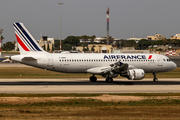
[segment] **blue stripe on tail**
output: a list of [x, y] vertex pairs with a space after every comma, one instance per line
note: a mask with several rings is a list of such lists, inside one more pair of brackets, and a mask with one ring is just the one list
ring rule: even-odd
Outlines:
[[[36, 51], [35, 48], [33, 48], [33, 46], [29, 43], [29, 41], [26, 39], [26, 37], [21, 33], [21, 31], [16, 27], [16, 25], [13, 26], [16, 28], [15, 30], [17, 32], [18, 31], [19, 33], [23, 37], [21, 38], [24, 41], [25, 40], [28, 44], [25, 45], [28, 46], [28, 48], [30, 48], [30, 49]], [[18, 33], [17, 34], [18, 34]], [[20, 37], [20, 36], [19, 36]], [[25, 43], [25, 42], [24, 43]]]
[[20, 28], [18, 29], [23, 29], [22, 31], [24, 34], [35, 48], [37, 49], [35, 50], [42, 51], [34, 42], [24, 29], [20, 24], [18, 23], [15, 24]]

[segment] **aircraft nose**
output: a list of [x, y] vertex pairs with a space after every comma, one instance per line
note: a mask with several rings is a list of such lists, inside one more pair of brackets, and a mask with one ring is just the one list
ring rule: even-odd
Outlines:
[[173, 71], [177, 66], [176, 63], [172, 62], [172, 67]]

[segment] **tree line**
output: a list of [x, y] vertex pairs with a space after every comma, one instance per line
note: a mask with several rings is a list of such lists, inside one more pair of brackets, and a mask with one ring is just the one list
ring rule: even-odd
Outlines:
[[[118, 47], [116, 48], [129, 47], [133, 47], [138, 50], [144, 50], [149, 48], [150, 45], [152, 48], [156, 45], [160, 46], [161, 45], [173, 45], [179, 47], [180, 47], [180, 40], [175, 39], [171, 40], [172, 39], [159, 40], [155, 41], [143, 39], [141, 40], [137, 43], [133, 40], [122, 40], [114, 42], [113, 38], [110, 37], [110, 43]], [[94, 42], [94, 40], [96, 37], [95, 35], [91, 36], [88, 36], [84, 35], [82, 36], [69, 36], [64, 40], [61, 41], [62, 46], [62, 50], [75, 50], [76, 48], [76, 46], [82, 46], [84, 51], [90, 51], [88, 50], [94, 51], [94, 48], [89, 49], [88, 46], [88, 44], [98, 44]], [[15, 42], [5, 42], [7, 43], [3, 44], [2, 49], [5, 51], [10, 51], [15, 49], [15, 43], [17, 42], [13, 41]], [[59, 50], [60, 48], [60, 41], [56, 42], [55, 43], [53, 46], [53, 50]], [[106, 40], [104, 40], [99, 43], [99, 44], [103, 44], [106, 44]], [[1, 39], [3, 40], [4, 38], [2, 35]], [[80, 43], [80, 39], [84, 41]], [[49, 51], [49, 44], [47, 47]], [[88, 42], [89, 41], [91, 42]], [[44, 47], [45, 49], [45, 46]]]
[[180, 47], [180, 40], [175, 39], [171, 40], [172, 39], [158, 40], [156, 41], [143, 39], [141, 40], [137, 43], [135, 42], [137, 41], [131, 40], [121, 40], [121, 42], [117, 41], [116, 44], [116, 45], [118, 48], [127, 47], [133, 47], [138, 50], [144, 50], [150, 48], [148, 47], [152, 47], [152, 48], [156, 45], [158, 46], [165, 45], [163, 46], [168, 45], [170, 46], [171, 45], [175, 46]]

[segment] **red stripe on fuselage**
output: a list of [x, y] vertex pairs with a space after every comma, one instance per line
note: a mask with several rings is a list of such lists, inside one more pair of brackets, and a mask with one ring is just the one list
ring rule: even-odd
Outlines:
[[30, 51], [21, 40], [16, 34], [17, 41], [25, 51]]
[[152, 58], [152, 54], [151, 56], [150, 54], [148, 59], [151, 59]]

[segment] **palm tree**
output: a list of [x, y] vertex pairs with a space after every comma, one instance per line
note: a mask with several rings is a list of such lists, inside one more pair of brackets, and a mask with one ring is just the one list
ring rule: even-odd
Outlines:
[[99, 53], [101, 53], [101, 47], [103, 46], [99, 46]]

